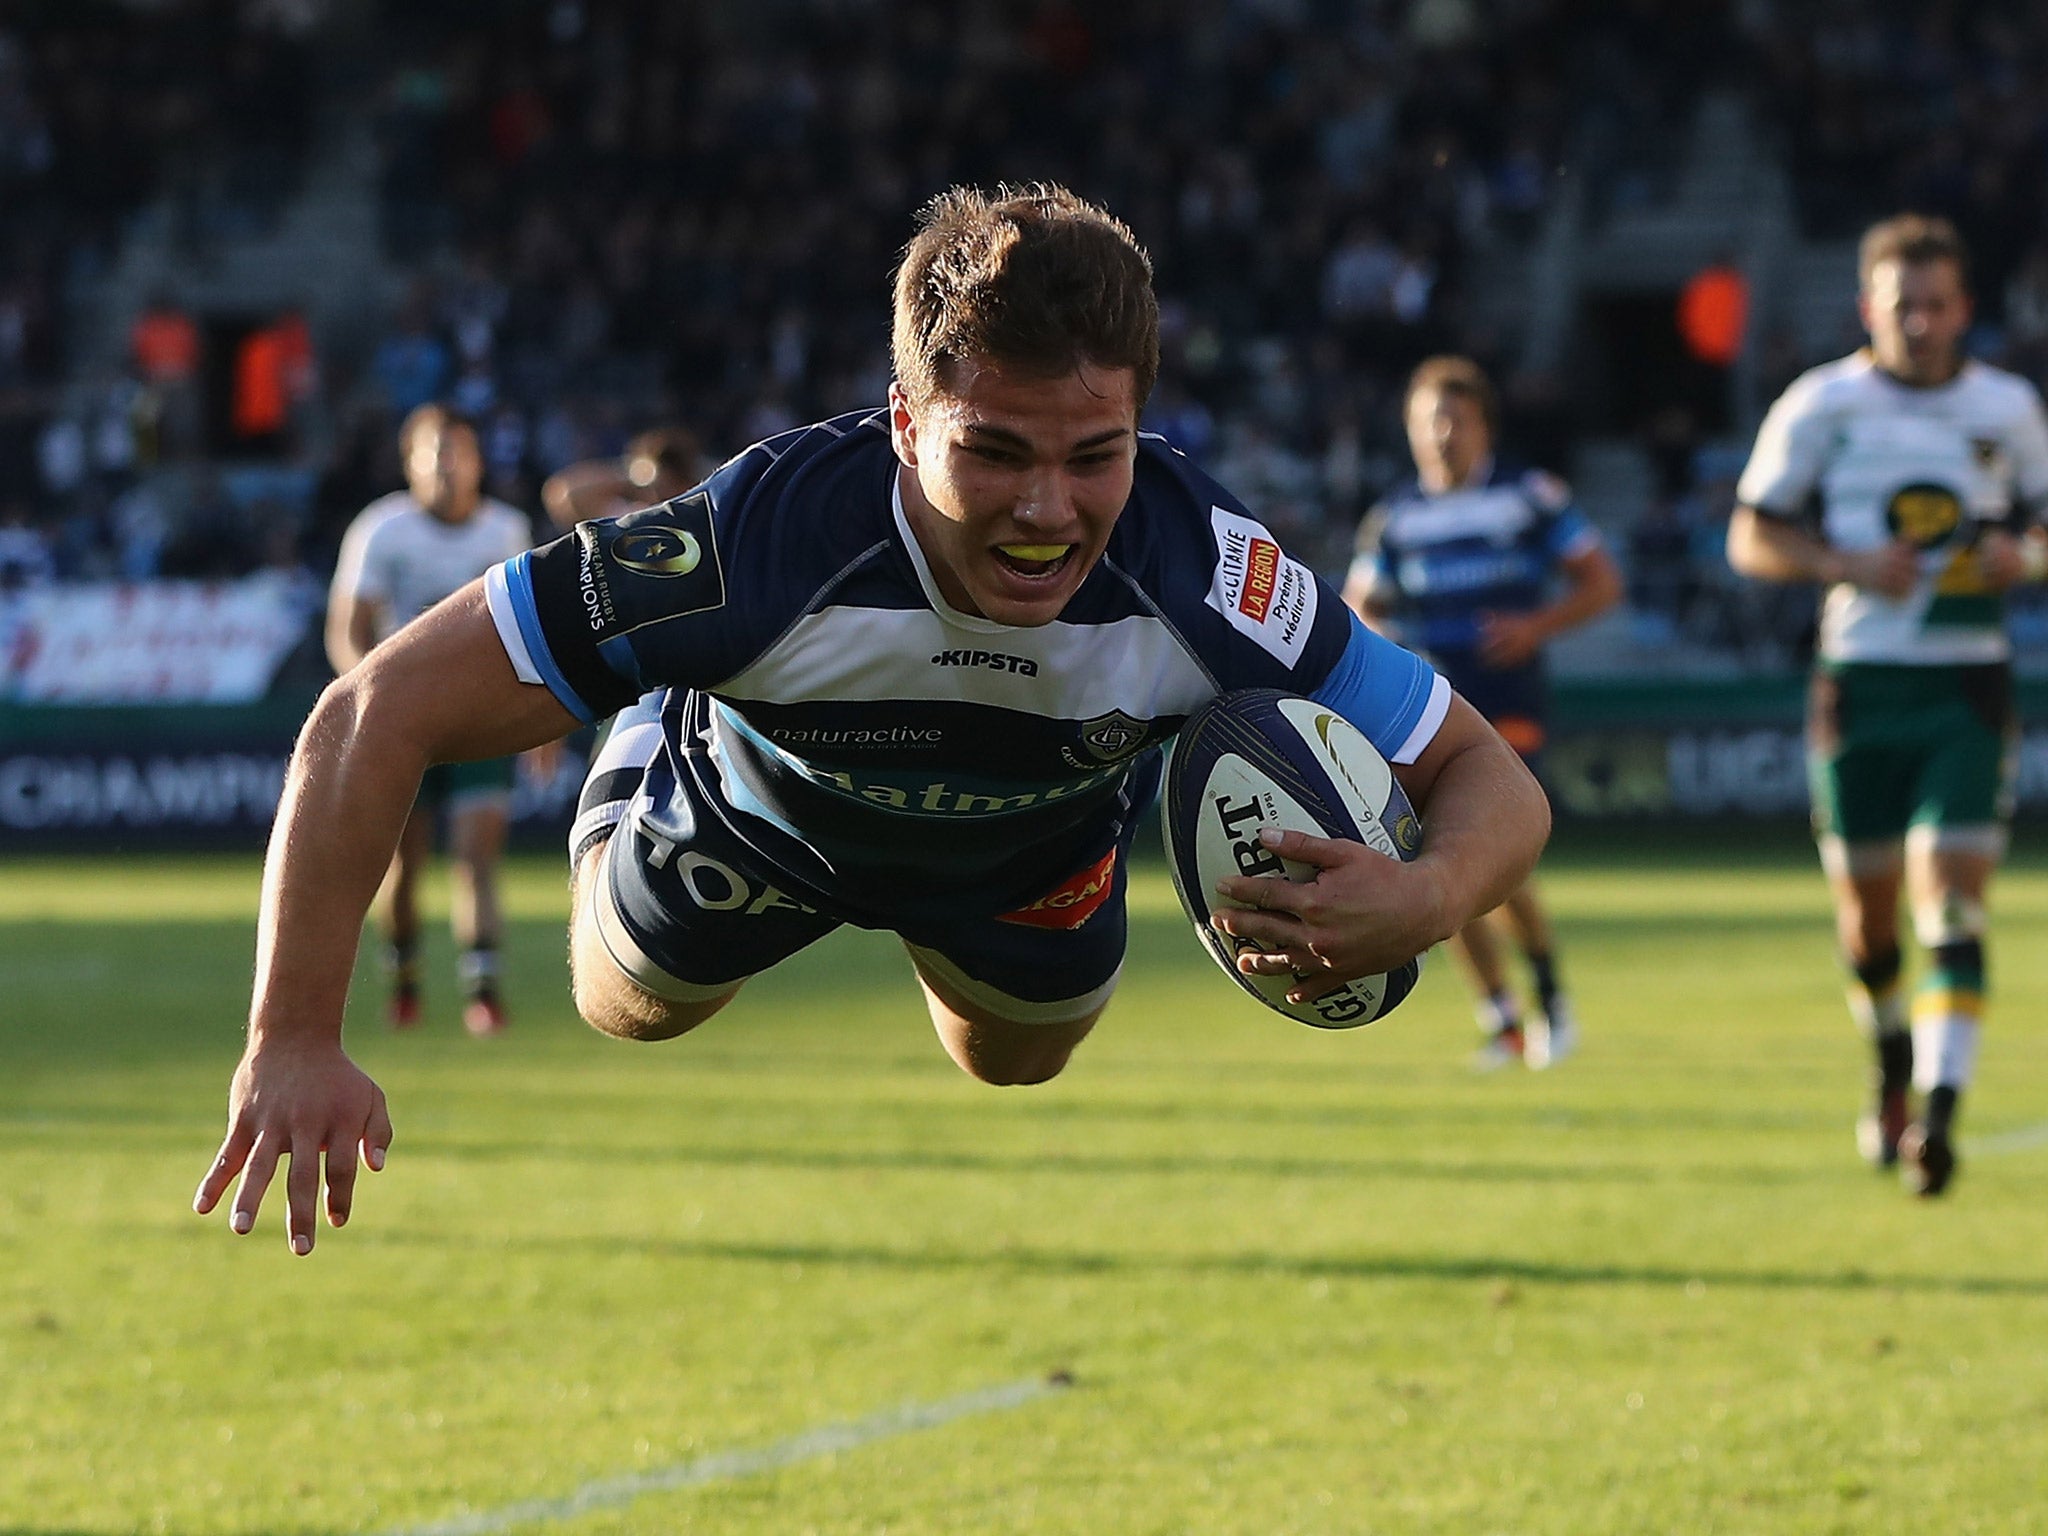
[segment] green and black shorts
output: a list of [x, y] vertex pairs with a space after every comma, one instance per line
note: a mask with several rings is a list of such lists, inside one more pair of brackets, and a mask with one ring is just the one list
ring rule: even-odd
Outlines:
[[2004, 826], [2012, 816], [2018, 738], [2011, 665], [1907, 665], [1864, 663], [1822, 663], [1813, 674], [1808, 706], [1808, 768], [1816, 834], [1854, 842], [1899, 838], [1913, 827], [1948, 829]]

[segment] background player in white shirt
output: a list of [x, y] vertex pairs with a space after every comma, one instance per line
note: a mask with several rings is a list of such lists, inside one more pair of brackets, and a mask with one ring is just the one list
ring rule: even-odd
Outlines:
[[[1826, 587], [1808, 720], [1815, 826], [1849, 970], [1851, 1011], [1872, 1042], [1876, 1063], [1873, 1103], [1858, 1125], [1863, 1154], [1881, 1168], [1905, 1159], [1912, 1188], [1939, 1195], [1957, 1166], [1952, 1136], [1958, 1098], [1972, 1078], [1985, 983], [1986, 888], [2006, 846], [2016, 728], [2002, 594], [2019, 582], [2048, 578], [2048, 538], [2036, 521], [2048, 498], [2048, 427], [2038, 395], [2025, 381], [1962, 356], [1971, 314], [1962, 243], [1946, 220], [1907, 215], [1875, 225], [1861, 243], [1859, 308], [1870, 346], [1798, 378], [1769, 411], [1742, 479], [1727, 548], [1734, 568], [1756, 578]], [[1928, 961], [1909, 1015], [1901, 999], [1898, 908], [1903, 886]], [[1916, 1087], [1925, 1099], [1915, 1120], [1908, 1092]]]
[[[379, 498], [361, 512], [344, 537], [331, 590], [326, 635], [329, 660], [343, 674], [406, 624], [498, 563], [531, 546], [531, 526], [525, 514], [480, 493], [483, 465], [475, 427], [440, 405], [426, 405], [407, 416], [399, 440], [408, 489]], [[445, 809], [455, 879], [451, 916], [465, 997], [464, 1024], [475, 1035], [500, 1032], [507, 1021], [498, 986], [498, 948], [502, 931], [496, 876], [506, 836], [514, 771], [511, 758], [439, 764], [427, 774], [378, 896], [377, 914], [387, 942], [393, 986], [388, 1012], [394, 1027], [409, 1028], [419, 1019], [417, 888], [420, 874], [431, 854], [437, 813]]]

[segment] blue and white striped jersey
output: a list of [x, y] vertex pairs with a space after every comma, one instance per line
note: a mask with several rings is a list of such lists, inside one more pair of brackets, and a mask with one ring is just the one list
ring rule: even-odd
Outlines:
[[495, 569], [486, 581], [491, 611], [517, 671], [588, 721], [664, 687], [667, 775], [650, 774], [647, 795], [690, 773], [743, 839], [806, 872], [972, 877], [1001, 869], [1025, 885], [1066, 873], [1149, 782], [1156, 751], [1193, 709], [1221, 691], [1264, 685], [1316, 697], [1349, 718], [1394, 762], [1412, 761], [1433, 737], [1449, 706], [1449, 687], [1415, 656], [1371, 634], [1236, 501], [1156, 436], [1140, 438], [1133, 491], [1101, 560], [1055, 622], [1012, 628], [954, 610], [941, 595], [902, 508], [885, 412], [844, 415], [752, 446], [687, 495], [615, 520], [593, 522]]
[[1495, 462], [1475, 484], [1440, 493], [1426, 492], [1413, 478], [1400, 486], [1362, 520], [1350, 579], [1390, 603], [1394, 625], [1403, 640], [1457, 674], [1479, 646], [1482, 614], [1529, 612], [1543, 605], [1546, 585], [1559, 563], [1598, 545], [1599, 533], [1573, 504], [1565, 483], [1544, 472], [1510, 469]]

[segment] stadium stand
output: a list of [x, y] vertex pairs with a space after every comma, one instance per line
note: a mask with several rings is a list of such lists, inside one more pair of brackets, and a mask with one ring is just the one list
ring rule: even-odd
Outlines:
[[[0, 523], [48, 552], [9, 568], [78, 579], [329, 563], [341, 521], [396, 476], [388, 439], [410, 404], [445, 395], [483, 422], [494, 493], [532, 509], [541, 479], [566, 462], [615, 452], [650, 420], [682, 420], [726, 450], [794, 421], [880, 399], [887, 372], [880, 295], [910, 206], [951, 180], [1059, 178], [1125, 214], [1158, 262], [1168, 354], [1149, 422], [1213, 465], [1327, 569], [1339, 566], [1358, 512], [1404, 468], [1394, 401], [1408, 366], [1434, 350], [1469, 351], [1504, 382], [1511, 448], [1567, 474], [1634, 570], [1632, 610], [1559, 648], [1566, 670], [1781, 668], [1794, 658], [1806, 611], [1742, 612], [1717, 550], [1733, 450], [1786, 377], [1851, 339], [1849, 236], [1868, 215], [1909, 201], [1954, 214], [1980, 252], [1984, 352], [2037, 373], [2048, 364], [2048, 251], [2036, 222], [2047, 106], [2048, 22], [2021, 4], [1968, 4], [1908, 14], [1874, 0], [1480, 5], [1454, 0], [1145, 0], [1114, 7], [798, 0], [729, 7], [595, 0], [424, 7], [393, 0], [174, 1], [145, 8], [98, 1], [9, 12], [0, 40]], [[1709, 399], [1669, 398], [1637, 339], [1689, 278], [1724, 253], [1750, 283], [1750, 338]], [[262, 433], [236, 437], [233, 372], [254, 346], [273, 371]], [[162, 364], [187, 320], [205, 358], [189, 386]], [[276, 328], [297, 309], [310, 329], [280, 352]]]

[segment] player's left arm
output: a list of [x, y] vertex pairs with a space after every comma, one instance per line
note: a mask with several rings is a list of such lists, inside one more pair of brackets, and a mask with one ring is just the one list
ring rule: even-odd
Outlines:
[[1619, 567], [1607, 551], [1598, 530], [1575, 505], [1565, 482], [1546, 472], [1532, 470], [1521, 482], [1522, 493], [1537, 516], [1543, 560], [1562, 578], [1563, 589], [1555, 600], [1526, 612], [1491, 612], [1480, 617], [1480, 659], [1486, 666], [1504, 669], [1531, 663], [1551, 639], [1582, 626], [1618, 604], [1625, 588]]
[[1482, 624], [1480, 654], [1486, 665], [1501, 668], [1520, 666], [1534, 659], [1549, 640], [1586, 624], [1614, 607], [1622, 597], [1624, 583], [1619, 567], [1602, 543], [1595, 539], [1558, 561], [1565, 588], [1553, 602], [1526, 613], [1496, 613], [1487, 615]]
[[1303, 975], [1297, 1001], [1403, 964], [1502, 902], [1527, 879], [1549, 835], [1550, 811], [1544, 794], [1521, 760], [1484, 719], [1413, 656], [1366, 634], [1360, 624], [1347, 657], [1353, 675], [1321, 696], [1382, 744], [1389, 736], [1358, 717], [1375, 707], [1374, 691], [1381, 690], [1379, 707], [1401, 690], [1447, 700], [1433, 732], [1425, 723], [1437, 710], [1399, 705], [1403, 730], [1413, 721], [1415, 734], [1397, 746], [1381, 746], [1425, 828], [1422, 849], [1414, 861], [1402, 864], [1359, 843], [1285, 831], [1271, 844], [1284, 858], [1316, 867], [1315, 879], [1296, 883], [1276, 877], [1239, 877], [1219, 883], [1218, 895], [1253, 910], [1219, 910], [1212, 920], [1222, 931], [1263, 946], [1239, 962], [1250, 973]]
[[2048, 515], [2048, 416], [2044, 416], [2040, 398], [2029, 391], [2027, 407], [2014, 429], [2009, 449], [2013, 465], [2014, 510], [2006, 525], [1985, 530], [1974, 550], [1978, 578], [1986, 589], [1998, 593], [2020, 584], [2048, 582], [2048, 527], [2043, 526], [2044, 515]]

